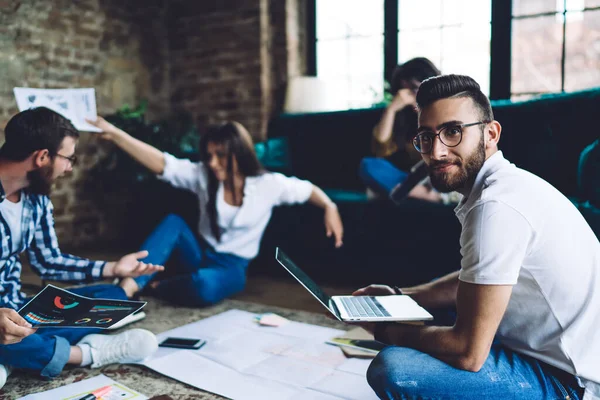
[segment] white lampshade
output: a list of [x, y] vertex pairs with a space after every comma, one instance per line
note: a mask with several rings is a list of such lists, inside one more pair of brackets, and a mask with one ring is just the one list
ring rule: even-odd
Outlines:
[[316, 77], [304, 76], [299, 76], [291, 79], [288, 83], [284, 107], [284, 112], [294, 113], [305, 112], [317, 112], [337, 110], [345, 108], [343, 103], [338, 100], [334, 87], [323, 80]]

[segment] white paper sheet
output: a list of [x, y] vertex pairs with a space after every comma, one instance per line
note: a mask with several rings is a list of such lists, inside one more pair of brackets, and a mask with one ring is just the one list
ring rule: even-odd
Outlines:
[[159, 334], [159, 340], [170, 336], [207, 339], [207, 344], [198, 350], [161, 349], [142, 364], [160, 373], [198, 388], [238, 400], [255, 399], [268, 399], [287, 400], [306, 399], [331, 400], [360, 398], [361, 400], [378, 399], [368, 385], [364, 374], [371, 360], [356, 360], [349, 365], [340, 348], [323, 343], [328, 339], [343, 334], [340, 330], [316, 326], [292, 321], [280, 327], [261, 326], [255, 322], [254, 314], [238, 310], [231, 310], [221, 314]]
[[35, 107], [46, 107], [59, 113], [71, 121], [78, 130], [82, 131], [101, 132], [99, 129], [87, 123], [85, 119], [95, 120], [97, 116], [95, 93], [95, 88], [61, 89], [46, 89], [15, 87], [14, 92], [19, 111], [23, 111]]
[[359, 400], [372, 399], [379, 399], [368, 384], [364, 375], [357, 375], [339, 371], [335, 371], [317, 383], [309, 388], [322, 393], [325, 393], [345, 399]]
[[147, 400], [147, 397], [101, 374], [95, 377], [47, 391], [28, 395], [17, 400], [73, 400], [78, 399], [103, 387], [111, 385], [112, 389], [109, 394], [102, 396], [102, 400]]
[[153, 360], [145, 363], [147, 367], [165, 375], [195, 387], [233, 399], [250, 400], [257, 400], [266, 399], [280, 400], [289, 398], [298, 392], [298, 388], [266, 379], [259, 379], [243, 374], [186, 350], [177, 350], [179, 351], [162, 358]]

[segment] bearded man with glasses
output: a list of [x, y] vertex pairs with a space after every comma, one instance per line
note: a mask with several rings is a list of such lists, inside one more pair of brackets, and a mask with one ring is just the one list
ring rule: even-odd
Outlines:
[[[460, 238], [462, 259], [459, 271], [420, 286], [403, 288], [375, 285], [357, 290], [354, 295], [404, 294], [409, 296], [429, 310], [454, 309], [456, 317], [451, 327], [434, 320], [432, 325], [422, 326], [382, 323], [367, 325], [377, 339], [390, 345], [377, 355], [367, 373], [368, 382], [381, 399], [453, 398], [468, 399], [600, 399], [600, 290], [600, 243], [588, 224], [573, 204], [555, 188], [540, 178], [511, 164], [498, 149], [502, 125], [494, 119], [489, 101], [473, 78], [457, 75], [446, 75], [425, 80], [418, 91], [419, 127], [413, 142], [427, 166], [432, 183], [439, 192], [458, 191], [464, 196], [455, 211], [463, 229]], [[436, 242], [448, 239], [436, 234], [436, 226], [431, 226], [431, 249], [435, 252]]]
[[[127, 330], [117, 335], [100, 335], [100, 328], [49, 328], [37, 330], [16, 312], [29, 300], [21, 290], [21, 274], [22, 266], [19, 255], [27, 250], [31, 269], [44, 280], [69, 281], [75, 283], [88, 283], [114, 277], [136, 277], [161, 271], [163, 267], [138, 261], [148, 255], [147, 251], [128, 254], [115, 261], [91, 260], [64, 253], [60, 250], [54, 227], [53, 205], [50, 199], [51, 189], [56, 180], [71, 171], [77, 160], [74, 154], [80, 134], [67, 118], [45, 107], [39, 107], [21, 112], [12, 117], [4, 129], [5, 142], [0, 149], [0, 390], [4, 385], [13, 369], [23, 369], [47, 379], [57, 377], [67, 364], [96, 368], [118, 362], [133, 362], [141, 360], [156, 350], [157, 344], [154, 334], [146, 330], [138, 329]], [[105, 284], [74, 288], [73, 292], [89, 297], [123, 300], [130, 298], [135, 294], [123, 286]]]

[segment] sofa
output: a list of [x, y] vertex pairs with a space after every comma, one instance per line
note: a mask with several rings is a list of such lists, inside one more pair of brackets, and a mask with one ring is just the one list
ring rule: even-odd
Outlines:
[[[286, 275], [274, 260], [274, 247], [279, 246], [311, 276], [320, 282], [344, 283], [358, 286], [371, 283], [383, 283], [409, 285], [433, 279], [460, 267], [459, 224], [453, 212], [453, 206], [408, 199], [398, 206], [386, 199], [368, 200], [358, 174], [360, 159], [370, 155], [372, 129], [382, 115], [383, 107], [366, 109], [306, 114], [281, 114], [270, 121], [267, 141], [257, 144], [257, 153], [268, 169], [310, 180], [324, 189], [338, 205], [345, 227], [344, 247], [334, 250], [333, 241], [325, 237], [321, 211], [309, 205], [284, 206], [276, 209], [264, 235], [259, 255], [250, 266], [251, 273], [267, 273], [271, 275]], [[581, 190], [579, 159], [583, 149], [600, 137], [595, 118], [600, 106], [600, 88], [577, 92], [547, 95], [524, 101], [493, 101], [492, 105], [496, 118], [503, 128], [499, 146], [508, 160], [546, 180], [568, 197], [580, 210], [596, 234], [600, 238], [600, 211], [598, 203], [587, 198], [587, 192]], [[587, 187], [599, 187], [600, 177], [587, 174]]]

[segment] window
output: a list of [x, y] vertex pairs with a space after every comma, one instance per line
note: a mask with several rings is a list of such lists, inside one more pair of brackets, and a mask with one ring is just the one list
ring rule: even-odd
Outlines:
[[368, 107], [380, 101], [383, 95], [383, 79], [384, 7], [383, 0], [322, 0], [316, 2], [316, 68], [317, 76], [327, 82], [328, 91], [335, 94], [337, 104], [344, 104], [349, 108]]
[[[382, 0], [317, 0], [315, 7], [315, 31], [316, 75], [327, 83], [329, 93], [334, 93], [336, 98], [333, 102], [341, 107], [353, 108], [368, 107], [383, 101], [384, 79], [390, 79], [384, 72], [384, 44], [392, 34], [397, 36], [390, 42], [399, 44], [387, 58], [392, 64], [420, 56], [428, 57], [445, 73], [460, 73], [472, 76], [479, 82], [484, 92], [489, 93], [491, 14], [490, 0], [397, 0], [397, 7], [391, 7]], [[393, 23], [386, 22], [385, 10], [397, 10], [397, 18], [392, 19]]]
[[491, 2], [483, 0], [399, 0], [398, 7], [398, 58], [401, 63], [415, 57], [423, 56], [429, 58], [444, 74], [453, 73], [468, 75], [474, 78], [480, 85], [484, 94], [489, 94], [490, 68], [491, 12]]
[[600, 85], [600, 0], [513, 0], [511, 98], [525, 98], [536, 94], [579, 90]]

